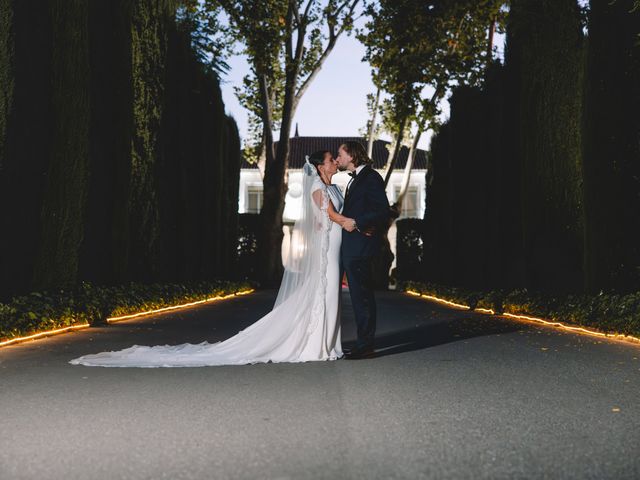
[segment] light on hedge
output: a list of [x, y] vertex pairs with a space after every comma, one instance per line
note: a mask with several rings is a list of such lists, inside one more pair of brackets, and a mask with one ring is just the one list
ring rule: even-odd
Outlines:
[[172, 310], [180, 309], [211, 302], [230, 298], [237, 296], [246, 295], [253, 292], [253, 288], [239, 292], [223, 296], [212, 297], [201, 300], [178, 305], [172, 306], [131, 314], [107, 318], [107, 323], [115, 323], [115, 322], [154, 314]]
[[[255, 291], [254, 289], [247, 289], [235, 293], [222, 296], [211, 297], [201, 300], [173, 306], [120, 316], [107, 318], [107, 323], [113, 323], [118, 321], [140, 317], [167, 311], [180, 309], [211, 302], [249, 294]], [[27, 336], [17, 337], [4, 341], [0, 341], [0, 347], [7, 346], [18, 343], [73, 331], [87, 328], [91, 326], [88, 322], [82, 324], [35, 333]]]
[[32, 340], [44, 337], [81, 329], [88, 328], [90, 325], [87, 323], [78, 325], [52, 330], [36, 333], [28, 336], [22, 337], [18, 337], [8, 340], [0, 342], [0, 347], [9, 345], [29, 340]]
[[[507, 313], [497, 314], [493, 309], [476, 308], [472, 311], [485, 314], [501, 316], [516, 320], [532, 322], [565, 330], [575, 333], [609, 339], [636, 343], [640, 343], [640, 338], [638, 337], [616, 333], [606, 333], [577, 326], [569, 325], [556, 321], [551, 321], [540, 318], [524, 315]], [[405, 293], [430, 300], [441, 304], [467, 310], [471, 310], [470, 306], [460, 304], [444, 299], [430, 295], [420, 293], [413, 290], [407, 290]]]

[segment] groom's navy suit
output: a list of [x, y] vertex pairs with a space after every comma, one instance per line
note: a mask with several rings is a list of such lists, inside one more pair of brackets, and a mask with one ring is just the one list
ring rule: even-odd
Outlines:
[[[373, 347], [376, 327], [376, 308], [373, 289], [372, 266], [373, 257], [378, 254], [381, 244], [381, 233], [386, 231], [385, 225], [389, 218], [389, 206], [382, 177], [371, 166], [366, 165], [353, 178], [346, 192], [342, 215], [354, 219], [358, 229], [351, 232], [343, 230], [341, 249], [341, 271], [346, 272], [357, 328], [357, 338], [356, 349]], [[372, 236], [368, 236], [361, 232], [374, 228]]]

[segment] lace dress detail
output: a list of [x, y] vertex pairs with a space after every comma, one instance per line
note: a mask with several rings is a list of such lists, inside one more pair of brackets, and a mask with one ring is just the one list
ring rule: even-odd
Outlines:
[[327, 271], [328, 254], [330, 239], [331, 221], [328, 213], [329, 197], [326, 185], [322, 182], [315, 191], [320, 190], [322, 193], [322, 201], [317, 213], [318, 219], [321, 248], [320, 267], [319, 272], [321, 288], [316, 297], [312, 309], [312, 320], [309, 324], [307, 331], [308, 334], [313, 333], [317, 328], [320, 318], [324, 317], [326, 309]]

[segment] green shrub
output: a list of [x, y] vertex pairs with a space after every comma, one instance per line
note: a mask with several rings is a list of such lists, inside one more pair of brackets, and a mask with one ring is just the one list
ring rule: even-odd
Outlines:
[[87, 323], [97, 325], [105, 323], [107, 318], [167, 307], [205, 299], [214, 296], [221, 296], [235, 293], [252, 287], [251, 282], [214, 281], [216, 282], [201, 282], [187, 285], [175, 284], [138, 284], [134, 283], [113, 287], [96, 286], [89, 283], [82, 283], [78, 289], [72, 291], [60, 290], [53, 292], [36, 292], [14, 298], [7, 304], [0, 304], [0, 341], [37, 332]]
[[640, 335], [640, 291], [627, 294], [609, 293], [601, 293], [597, 295], [568, 295], [558, 296], [529, 291], [525, 289], [515, 290], [508, 292], [497, 290], [485, 292], [477, 292], [454, 287], [416, 282], [405, 282], [404, 291], [412, 290], [422, 294], [430, 295], [467, 305], [472, 309], [479, 308], [491, 309], [498, 314], [507, 313], [531, 316], [589, 328], [608, 333], [616, 333], [636, 336]]

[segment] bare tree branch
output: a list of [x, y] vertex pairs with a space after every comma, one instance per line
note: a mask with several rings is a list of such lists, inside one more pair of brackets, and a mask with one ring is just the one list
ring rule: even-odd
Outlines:
[[[329, 28], [329, 40], [325, 49], [311, 70], [310, 74], [303, 82], [295, 96], [295, 101], [294, 106], [296, 106], [310, 85], [317, 76], [323, 65], [323, 64], [333, 49], [338, 39], [345, 29], [347, 25], [342, 25], [336, 33], [330, 23]], [[352, 14], [360, 0], [348, 0], [339, 8], [343, 9], [345, 4], [351, 4], [349, 14], [350, 16]]]
[[292, 30], [292, 25], [293, 17], [297, 12], [297, 8], [295, 0], [290, 0], [287, 14], [286, 19], [286, 25], [285, 27], [287, 34], [285, 42], [285, 47], [287, 62], [293, 61], [294, 55], [293, 39]]
[[311, 7], [315, 2], [315, 0], [310, 0], [305, 8], [305, 9], [302, 17], [305, 23], [308, 23], [308, 19]]

